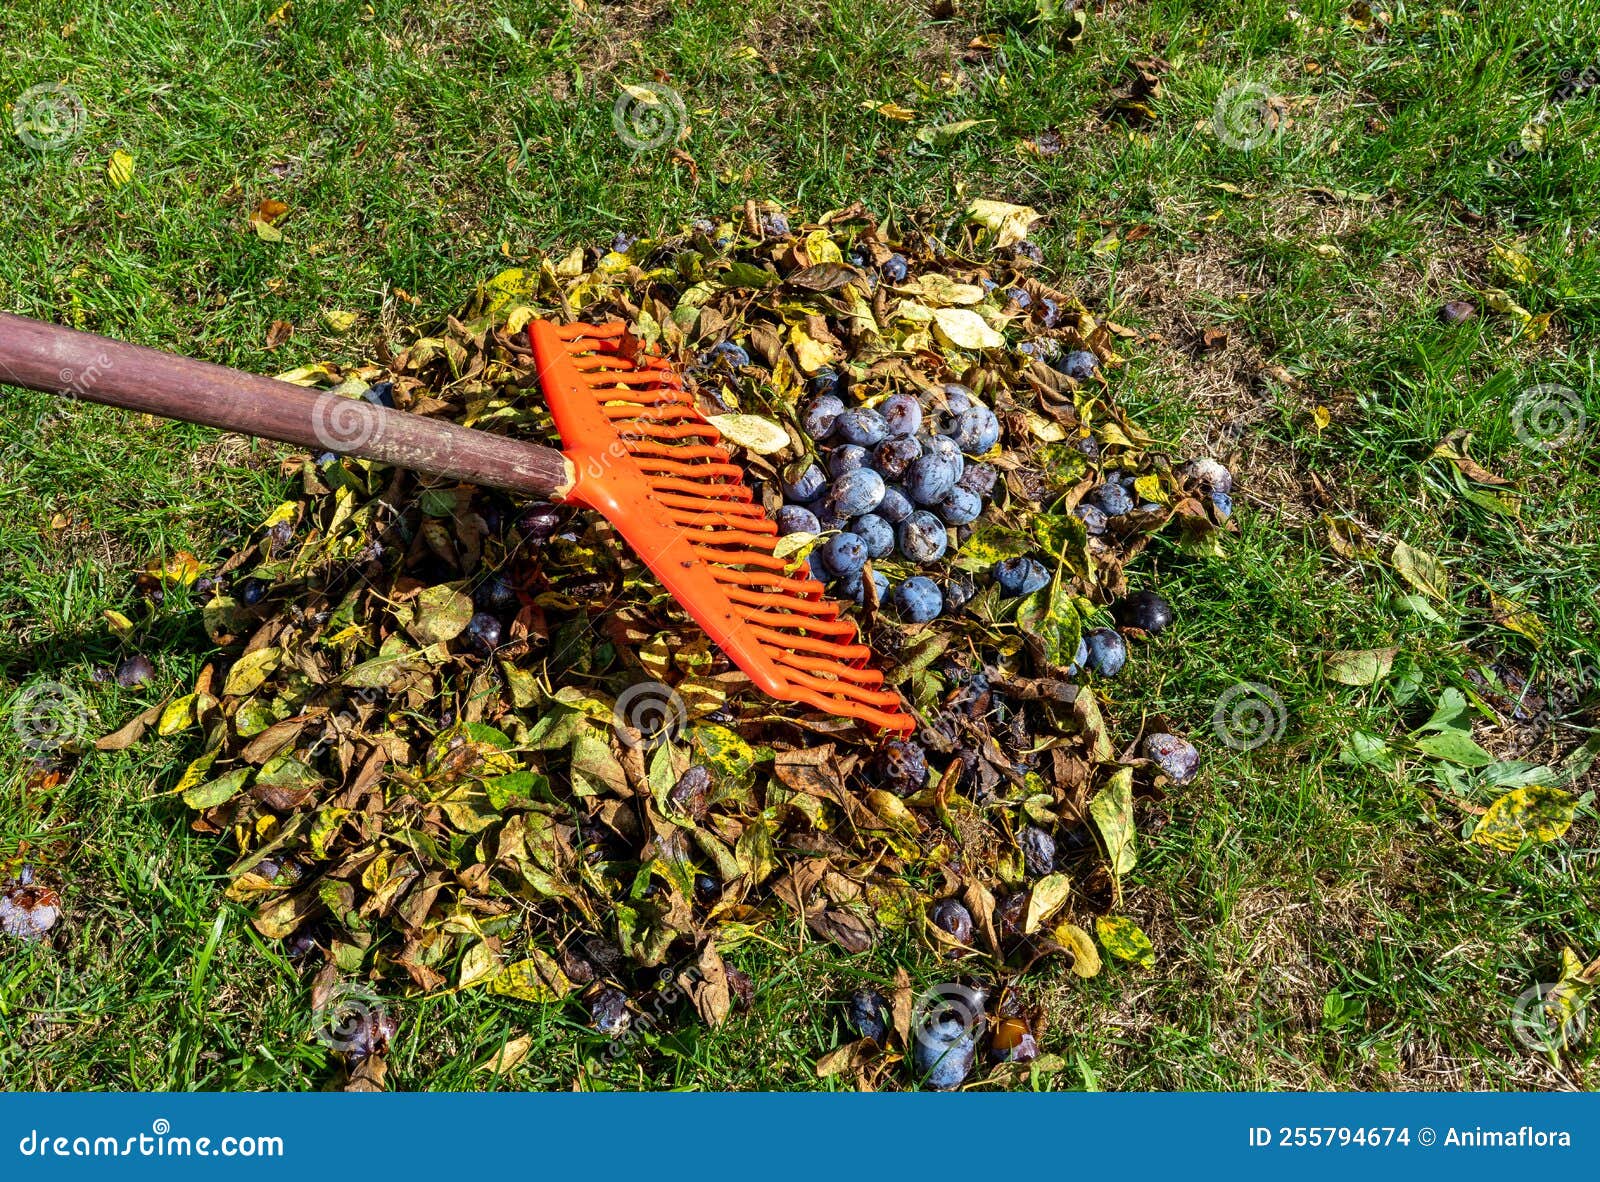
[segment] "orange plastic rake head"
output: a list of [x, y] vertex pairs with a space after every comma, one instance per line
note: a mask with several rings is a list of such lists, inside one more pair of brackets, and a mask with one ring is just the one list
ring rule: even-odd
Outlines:
[[808, 573], [792, 574], [773, 552], [779, 535], [719, 441], [719, 433], [698, 411], [681, 378], [664, 359], [647, 353], [621, 322], [559, 326], [537, 319], [528, 328], [541, 383], [577, 481], [565, 499], [598, 510], [617, 528], [651, 570], [730, 658], [768, 695], [904, 734], [916, 728], [898, 693], [886, 689], [855, 626]]

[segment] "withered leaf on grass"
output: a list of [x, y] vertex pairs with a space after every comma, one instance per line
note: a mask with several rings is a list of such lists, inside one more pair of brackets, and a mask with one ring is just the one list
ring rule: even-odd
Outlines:
[[1090, 802], [1089, 811], [1107, 851], [1107, 855], [1114, 875], [1119, 876], [1130, 872], [1136, 864], [1135, 837], [1132, 796], [1133, 770], [1130, 766], [1118, 770]]
[[506, 967], [489, 981], [488, 988], [494, 993], [527, 1001], [546, 1004], [560, 1001], [572, 991], [573, 985], [557, 963], [549, 954], [534, 947], [528, 957]]
[[1567, 832], [1575, 816], [1577, 801], [1569, 792], [1554, 786], [1531, 784], [1511, 790], [1493, 802], [1475, 827], [1471, 839], [1476, 843], [1506, 852], [1515, 852], [1523, 843], [1542, 844], [1557, 840]]
[[1153, 969], [1155, 964], [1154, 950], [1148, 938], [1138, 925], [1126, 916], [1099, 916], [1096, 921], [1096, 931], [1102, 945], [1113, 955], [1122, 960], [1136, 964], [1145, 969]]
[[1324, 670], [1329, 678], [1342, 684], [1353, 686], [1372, 686], [1383, 680], [1391, 670], [1398, 649], [1393, 647], [1358, 650], [1346, 650], [1327, 654], [1324, 658]]
[[1391, 556], [1391, 560], [1395, 568], [1407, 582], [1426, 595], [1440, 602], [1447, 601], [1449, 588], [1449, 575], [1443, 564], [1431, 554], [1401, 541], [1396, 543]]

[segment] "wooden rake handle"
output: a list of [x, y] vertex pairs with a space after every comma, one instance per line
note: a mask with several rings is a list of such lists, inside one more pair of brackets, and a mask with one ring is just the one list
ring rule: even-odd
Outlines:
[[376, 405], [362, 398], [348, 398], [10, 314], [0, 312], [0, 382], [309, 448], [372, 460], [419, 472], [549, 499], [562, 499], [573, 487], [575, 471], [561, 452]]

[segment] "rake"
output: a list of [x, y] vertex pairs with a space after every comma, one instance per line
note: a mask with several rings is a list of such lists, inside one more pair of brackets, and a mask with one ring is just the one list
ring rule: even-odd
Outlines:
[[561, 451], [114, 340], [0, 312], [0, 382], [383, 463], [451, 479], [595, 509], [614, 525], [652, 572], [734, 663], [766, 694], [890, 732], [908, 733], [916, 727], [899, 694], [886, 687], [855, 624], [816, 580], [775, 553], [779, 534], [671, 364], [630, 335], [624, 323], [558, 325], [535, 319], [527, 329], [542, 389], [565, 448]]

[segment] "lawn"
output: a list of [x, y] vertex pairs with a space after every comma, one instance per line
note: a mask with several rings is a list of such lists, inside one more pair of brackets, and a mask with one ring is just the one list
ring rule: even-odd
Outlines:
[[[1072, 1089], [1594, 1088], [1596, 1040], [1544, 1052], [1519, 1039], [1513, 1016], [1526, 991], [1600, 955], [1600, 828], [1581, 748], [1596, 732], [1600, 563], [1600, 240], [1600, 4], [1112, 3], [1075, 15], [1052, 3], [461, 3], [121, 5], [4, 0], [0, 20], [0, 308], [271, 375], [326, 358], [351, 363], [463, 306], [477, 286], [506, 268], [774, 200], [799, 224], [860, 200], [880, 215], [954, 215], [980, 196], [1036, 207], [1047, 273], [1130, 330], [1114, 393], [1172, 455], [1215, 454], [1236, 473], [1239, 532], [1215, 558], [1153, 544], [1128, 573], [1171, 599], [1178, 618], [1103, 702], [1118, 727], [1165, 715], [1203, 748], [1201, 777], [1139, 813], [1141, 855], [1123, 905], [1154, 943], [1154, 970], [1114, 962], [1090, 981], [1048, 966], [1025, 984], [1047, 1016], [1041, 1043], [1066, 1066], [1022, 1085]], [[336, 1076], [300, 970], [223, 895], [229, 858], [167, 792], [196, 751], [179, 736], [84, 758], [59, 779], [38, 774], [16, 728], [0, 729], [0, 879], [26, 860], [61, 887], [66, 911], [51, 945], [0, 944], [0, 1078], [8, 1087], [54, 1089], [318, 1088]], [[103, 613], [128, 610], [136, 574], [181, 549], [208, 561], [255, 529], [288, 488], [277, 447], [7, 388], [0, 423], [0, 707], [11, 713], [40, 679], [66, 687], [98, 735], [191, 683], [212, 650], [194, 597], [171, 591], [137, 641], [157, 675], [133, 691], [91, 676], [126, 654]], [[752, 1005], [713, 1030], [682, 1013], [613, 1051], [580, 1011], [461, 991], [400, 1000], [388, 1082], [401, 1088], [818, 1088], [815, 1061], [846, 1038], [843, 1001], [861, 981], [942, 982], [950, 970], [909, 937], [849, 956], [775, 924], [731, 958], [755, 983]], [[1466, 840], [1502, 784], [1414, 745], [1438, 702], [1451, 691], [1471, 703], [1472, 737], [1497, 760], [1557, 767], [1579, 800], [1570, 830], [1505, 851]], [[681, 96], [683, 134], [650, 147], [615, 114], [648, 82]], [[1395, 649], [1377, 677], [1333, 676], [1328, 653]], [[528, 1051], [508, 1073], [481, 1069], [513, 1038]], [[248, 221], [264, 200], [288, 207], [264, 234]], [[1457, 299], [1478, 311], [1459, 325], [1440, 316]]]

